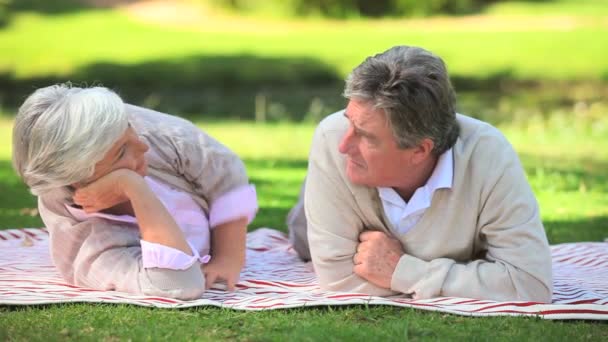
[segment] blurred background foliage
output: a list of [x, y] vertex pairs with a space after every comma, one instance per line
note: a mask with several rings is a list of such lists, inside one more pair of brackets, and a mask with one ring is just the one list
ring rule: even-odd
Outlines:
[[576, 107], [592, 118], [605, 109], [608, 74], [608, 24], [608, 0], [554, 0], [518, 1], [481, 0], [378, 0], [189, 0], [167, 1], [107, 0], [0, 0], [0, 112], [12, 113], [33, 89], [53, 83], [71, 81], [77, 84], [100, 84], [115, 89], [130, 102], [192, 118], [273, 121], [315, 121], [345, 105], [340, 95], [346, 74], [366, 57], [398, 44], [419, 45], [439, 54], [446, 61], [459, 96], [459, 110], [497, 124], [531, 116], [545, 117], [557, 110], [569, 111]]
[[291, 16], [320, 16], [334, 18], [373, 17], [385, 17], [390, 16], [394, 17], [409, 16], [427, 16], [435, 14], [463, 14], [476, 12], [488, 4], [500, 0], [429, 0], [425, 1], [407, 0], [377, 0], [373, 1], [363, 0], [273, 0], [266, 1], [262, 0], [214, 0], [213, 3], [236, 11], [260, 13], [277, 12]]
[[[276, 14], [295, 17], [306, 16], [319, 16], [331, 18], [376, 17], [426, 16], [440, 14], [467, 14], [476, 12], [489, 4], [502, 1], [500, 0], [429, 0], [425, 1], [407, 0], [263, 0], [193, 0], [200, 3], [243, 13]], [[68, 8], [71, 10], [81, 8], [88, 5], [105, 6], [112, 6], [120, 3], [135, 2], [127, 0], [62, 0], [56, 1], [34, 0], [1, 0], [0, 5], [6, 18], [11, 10], [33, 9], [51, 12], [57, 12]]]

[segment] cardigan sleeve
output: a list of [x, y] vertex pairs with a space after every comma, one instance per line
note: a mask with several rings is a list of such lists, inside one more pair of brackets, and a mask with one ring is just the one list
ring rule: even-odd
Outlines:
[[93, 218], [79, 222], [57, 209], [63, 204], [57, 203], [45, 203], [44, 199], [39, 199], [40, 214], [50, 234], [50, 249], [52, 260], [65, 280], [74, 285], [103, 290], [116, 290], [135, 294], [161, 296], [185, 300], [200, 298], [205, 290], [205, 281], [198, 260], [185, 270], [176, 270], [160, 268], [143, 268], [142, 255], [137, 226], [112, 222], [101, 218]]
[[[446, 258], [440, 258], [433, 260], [425, 260], [406, 254], [400, 260], [392, 278], [391, 286], [393, 290], [412, 294], [414, 298], [428, 298], [438, 296], [447, 296], [492, 299], [501, 301], [516, 300], [543, 302], [551, 302], [552, 289], [551, 256], [548, 243], [540, 217], [538, 205], [515, 152], [503, 136], [480, 140], [473, 159], [469, 162], [478, 164], [472, 177], [482, 184], [479, 186], [470, 184], [479, 189], [479, 210], [476, 230], [483, 245], [485, 256], [481, 259], [466, 262], [459, 262]], [[465, 232], [474, 227], [463, 227]]]
[[358, 243], [358, 237], [365, 227], [355, 210], [356, 205], [354, 197], [339, 174], [338, 169], [343, 165], [336, 165], [330, 155], [330, 150], [321, 124], [316, 132], [312, 143], [304, 197], [311, 257], [321, 288], [334, 291], [355, 292], [372, 295], [383, 296], [394, 294], [392, 291], [378, 287], [355, 274], [353, 270], [354, 264], [353, 259]]

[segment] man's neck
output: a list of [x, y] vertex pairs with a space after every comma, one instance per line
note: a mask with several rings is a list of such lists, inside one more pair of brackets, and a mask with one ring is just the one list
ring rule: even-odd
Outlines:
[[433, 156], [424, 163], [420, 165], [419, 169], [415, 172], [412, 173], [416, 176], [410, 178], [404, 186], [398, 187], [393, 188], [406, 203], [408, 203], [415, 192], [419, 188], [426, 184], [433, 173], [438, 161], [438, 157]]

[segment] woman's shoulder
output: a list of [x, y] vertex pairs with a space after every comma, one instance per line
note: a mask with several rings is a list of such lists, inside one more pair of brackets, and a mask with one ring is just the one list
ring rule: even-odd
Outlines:
[[189, 130], [196, 129], [196, 126], [191, 122], [185, 119], [172, 115], [150, 109], [128, 104], [124, 104], [131, 123], [141, 129], [148, 131], [162, 130], [162, 132], [169, 132], [172, 130]]

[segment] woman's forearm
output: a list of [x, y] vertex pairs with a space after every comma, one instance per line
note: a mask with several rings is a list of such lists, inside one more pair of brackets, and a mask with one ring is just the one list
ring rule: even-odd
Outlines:
[[124, 185], [124, 191], [130, 202], [138, 222], [141, 236], [143, 240], [177, 249], [189, 255], [193, 255], [183, 233], [171, 215], [149, 187], [143, 178], [135, 176], [125, 180]]
[[245, 251], [247, 227], [247, 216], [218, 225], [212, 229], [211, 252], [213, 258], [227, 258], [244, 263], [245, 259]]

